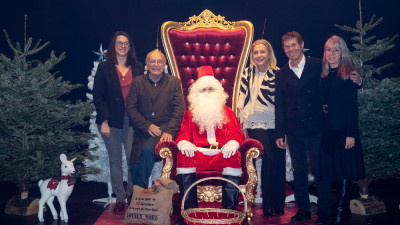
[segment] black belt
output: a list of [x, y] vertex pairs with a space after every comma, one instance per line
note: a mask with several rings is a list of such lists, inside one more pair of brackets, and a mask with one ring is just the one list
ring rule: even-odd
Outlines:
[[201, 148], [212, 149], [219, 149], [221, 148], [217, 145], [206, 145], [208, 146], [204, 146]]

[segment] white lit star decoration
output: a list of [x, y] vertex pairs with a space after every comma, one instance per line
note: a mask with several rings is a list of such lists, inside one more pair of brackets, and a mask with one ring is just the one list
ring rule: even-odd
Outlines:
[[92, 51], [99, 56], [99, 59], [96, 61], [101, 62], [105, 61], [105, 55], [107, 51], [108, 50], [104, 50], [103, 52], [102, 44], [101, 43], [99, 51]]

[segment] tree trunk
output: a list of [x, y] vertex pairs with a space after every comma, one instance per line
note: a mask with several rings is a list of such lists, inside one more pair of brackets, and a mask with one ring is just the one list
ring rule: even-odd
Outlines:
[[39, 199], [37, 198], [29, 197], [29, 184], [24, 182], [21, 182], [17, 184], [18, 188], [20, 191], [20, 195], [15, 195], [7, 202], [6, 207], [4, 212], [7, 214], [16, 215], [28, 216], [30, 215], [37, 214], [38, 210], [38, 205]]
[[29, 196], [29, 184], [25, 183], [26, 182], [22, 182], [18, 184], [18, 187], [20, 191], [21, 195], [21, 197], [20, 195], [21, 200], [27, 199]]
[[372, 179], [367, 177], [366, 178], [358, 180], [358, 183], [357, 181], [359, 188], [359, 193], [361, 197], [361, 198], [365, 199], [368, 198], [369, 192], [369, 184], [371, 183]]

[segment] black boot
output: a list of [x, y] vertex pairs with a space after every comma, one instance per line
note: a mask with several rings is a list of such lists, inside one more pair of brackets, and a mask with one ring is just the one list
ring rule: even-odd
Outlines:
[[[232, 184], [227, 182], [223, 182], [222, 189], [222, 207], [226, 209], [231, 209], [235, 211], [238, 200], [238, 192], [239, 192], [238, 188], [233, 185]], [[225, 178], [233, 182], [238, 185], [241, 178], [242, 177], [237, 176], [223, 175], [223, 178]]]
[[333, 223], [332, 216], [329, 214], [323, 213], [319, 213], [318, 216], [318, 218], [314, 225], [332, 225]]
[[340, 188], [339, 186], [340, 193], [338, 194], [340, 194], [337, 206], [337, 212], [336, 223], [337, 225], [341, 225], [346, 224], [351, 217], [350, 204], [350, 192], [351, 188], [352, 180], [346, 179], [339, 181]]
[[[195, 173], [191, 173], [189, 174], [178, 174], [178, 181], [181, 199], [183, 199], [183, 196], [190, 186], [192, 184], [196, 181], [196, 175]], [[198, 208], [197, 195], [197, 186], [194, 186], [188, 193], [184, 202], [184, 209], [194, 208]], [[186, 225], [181, 215], [180, 218], [176, 221], [175, 221], [174, 225]]]
[[[187, 174], [178, 174], [178, 179], [179, 187], [181, 198], [183, 198], [183, 196], [190, 186], [192, 184], [196, 181], [196, 174], [194, 173], [191, 173]], [[188, 193], [185, 200], [184, 209], [194, 208], [198, 208], [197, 195], [197, 186], [194, 186]]]

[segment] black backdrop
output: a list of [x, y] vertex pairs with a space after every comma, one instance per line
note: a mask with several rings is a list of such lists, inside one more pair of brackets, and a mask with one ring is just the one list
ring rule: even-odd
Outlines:
[[[264, 36], [272, 45], [278, 60], [278, 66], [282, 66], [288, 61], [282, 50], [280, 40], [283, 34], [289, 31], [296, 30], [302, 35], [305, 42], [305, 47], [311, 50], [305, 54], [316, 57], [322, 57], [324, 43], [333, 33], [341, 36], [349, 43], [353, 34], [337, 29], [334, 24], [354, 26], [356, 21], [359, 17], [358, 6], [358, 0], [246, 0], [205, 0], [201, 1], [189, 0], [1, 0], [0, 7], [0, 30], [6, 29], [13, 41], [23, 42], [24, 26], [24, 14], [28, 15], [27, 29], [29, 37], [33, 37], [35, 42], [40, 39], [52, 42], [38, 57], [47, 57], [51, 49], [55, 51], [57, 55], [65, 50], [67, 58], [56, 67], [63, 79], [76, 83], [81, 83], [85, 86], [74, 92], [72, 99], [85, 98], [87, 78], [97, 57], [92, 51], [98, 51], [101, 42], [106, 49], [113, 34], [117, 30], [124, 30], [132, 36], [139, 60], [143, 62], [147, 53], [155, 48], [158, 27], [165, 21], [187, 21], [188, 17], [200, 14], [204, 9], [208, 9], [217, 15], [223, 15], [228, 21], [247, 20], [253, 23], [255, 30], [254, 39], [260, 39], [265, 17], [267, 22]], [[400, 23], [399, 2], [394, 0], [363, 0], [363, 22], [369, 21], [373, 13], [385, 19], [373, 32], [379, 39], [399, 33]], [[400, 76], [397, 67], [400, 63], [399, 50], [398, 46], [374, 62], [379, 63], [391, 61], [396, 64], [384, 72], [383, 77]], [[5, 35], [0, 33], [0, 51], [11, 57], [11, 52], [5, 40]], [[397, 39], [396, 44], [400, 43]]]

